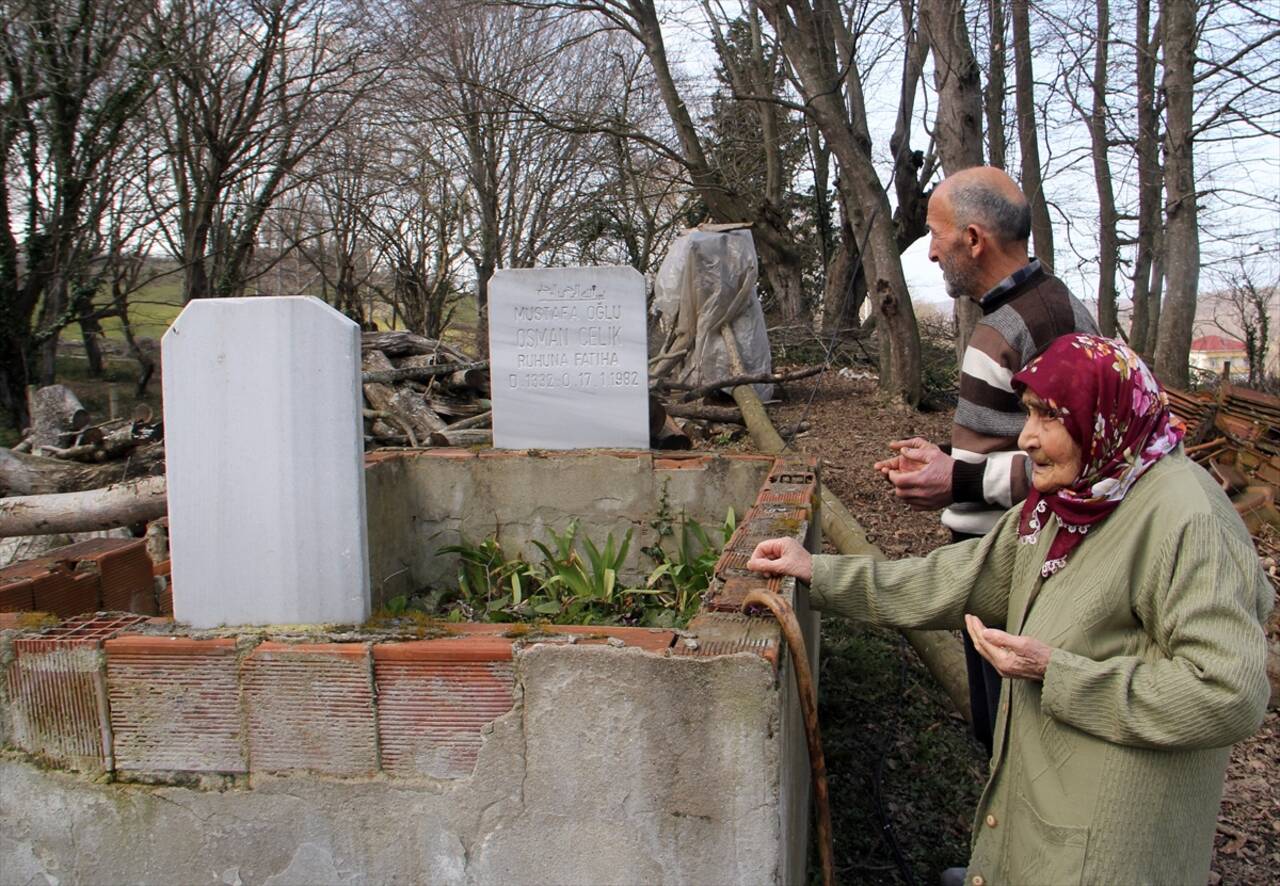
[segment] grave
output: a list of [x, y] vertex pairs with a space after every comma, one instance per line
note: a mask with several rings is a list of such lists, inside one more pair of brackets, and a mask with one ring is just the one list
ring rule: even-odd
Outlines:
[[489, 330], [494, 446], [513, 449], [645, 448], [649, 442], [645, 289], [643, 277], [632, 268], [600, 267], [509, 270], [498, 271], [490, 281]]
[[369, 604], [360, 388], [360, 342], [358, 325], [317, 299], [304, 297], [193, 300], [173, 323], [162, 342], [168, 494], [175, 617], [195, 627], [239, 624], [360, 622], [367, 618]]

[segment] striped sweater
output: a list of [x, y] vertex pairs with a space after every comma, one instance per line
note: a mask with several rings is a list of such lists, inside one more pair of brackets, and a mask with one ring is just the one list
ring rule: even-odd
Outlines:
[[962, 363], [958, 403], [952, 429], [951, 454], [956, 459], [952, 477], [954, 503], [943, 512], [942, 522], [957, 533], [980, 536], [991, 529], [1005, 510], [1026, 497], [1029, 487], [1029, 462], [1017, 448], [1017, 439], [1026, 418], [1011, 383], [1013, 375], [1057, 337], [1074, 332], [1098, 333], [1097, 327], [1087, 308], [1056, 278], [1046, 273], [1036, 258], [991, 289], [980, 301], [984, 314], [969, 341]]

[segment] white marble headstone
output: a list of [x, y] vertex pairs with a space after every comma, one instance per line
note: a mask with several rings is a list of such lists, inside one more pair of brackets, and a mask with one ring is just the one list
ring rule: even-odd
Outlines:
[[646, 305], [644, 277], [629, 267], [498, 270], [489, 285], [489, 336], [494, 445], [500, 448], [649, 448]]
[[357, 325], [317, 299], [300, 297], [198, 300], [188, 305], [163, 337], [163, 383], [168, 496], [175, 617], [196, 627], [241, 624], [363, 622], [370, 614], [361, 415], [360, 337]]

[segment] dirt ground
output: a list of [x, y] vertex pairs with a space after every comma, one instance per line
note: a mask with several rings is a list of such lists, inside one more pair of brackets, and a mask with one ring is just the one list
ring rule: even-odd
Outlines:
[[[838, 863], [842, 883], [933, 882], [943, 867], [965, 863], [969, 820], [986, 767], [983, 754], [907, 644], [894, 633], [828, 619], [824, 623], [821, 714], [831, 776]], [[779, 428], [806, 419], [812, 428], [792, 442], [796, 449], [822, 457], [822, 478], [861, 522], [871, 540], [892, 558], [924, 554], [950, 539], [935, 513], [915, 512], [896, 502], [870, 464], [889, 453], [887, 441], [917, 434], [940, 442], [947, 438], [951, 412], [920, 413], [885, 405], [876, 396], [875, 380], [839, 377], [833, 370], [814, 380], [791, 384], [782, 403], [769, 409]], [[1258, 735], [1234, 747], [1224, 791], [1210, 883], [1275, 884], [1280, 863], [1280, 712], [1270, 711]]]

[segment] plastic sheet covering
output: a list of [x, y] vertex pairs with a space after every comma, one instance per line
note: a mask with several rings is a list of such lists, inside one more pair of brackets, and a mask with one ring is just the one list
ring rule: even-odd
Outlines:
[[[654, 306], [665, 338], [670, 342], [664, 352], [674, 354], [685, 351], [672, 378], [696, 386], [735, 375], [720, 330], [727, 323], [735, 338], [745, 373], [771, 373], [771, 355], [763, 312], [757, 292], [757, 258], [752, 235], [745, 227], [707, 226], [687, 231], [678, 237], [660, 266], [654, 285]], [[771, 384], [758, 384], [753, 387], [761, 400], [772, 397]]]

